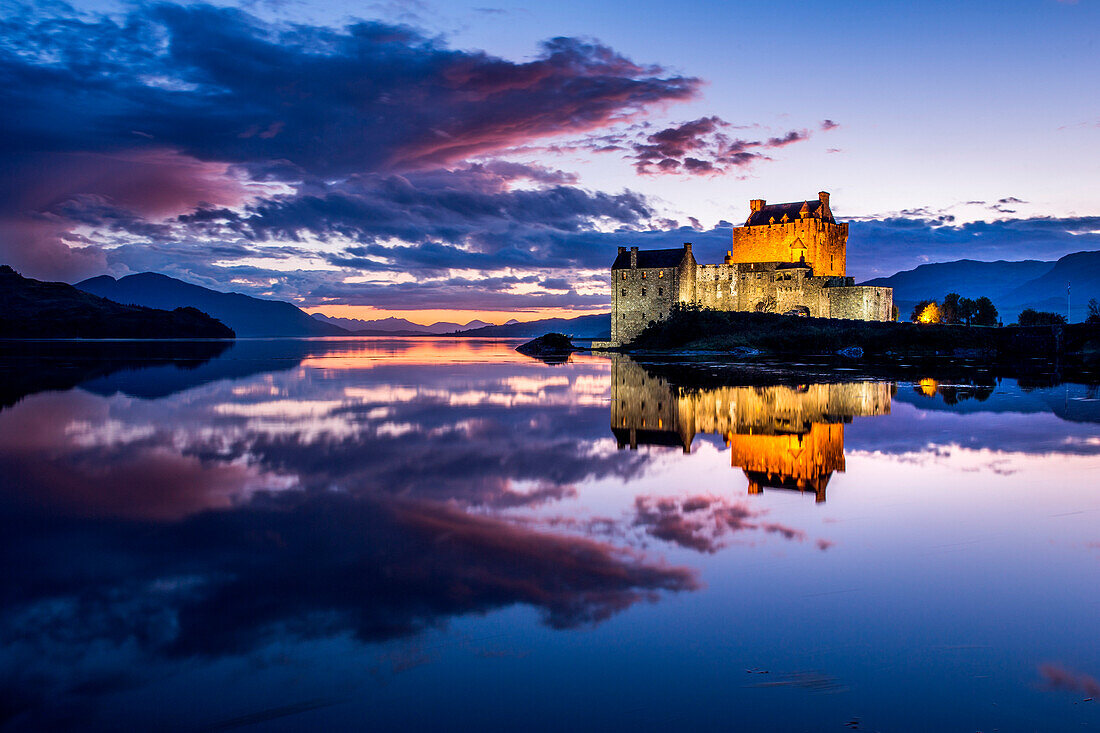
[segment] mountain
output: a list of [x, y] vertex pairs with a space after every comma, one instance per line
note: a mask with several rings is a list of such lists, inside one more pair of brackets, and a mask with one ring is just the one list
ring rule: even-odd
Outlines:
[[918, 301], [930, 298], [938, 299], [948, 292], [956, 292], [965, 297], [974, 298], [984, 295], [994, 299], [1022, 283], [1039, 277], [1047, 272], [1054, 266], [1054, 262], [1033, 260], [984, 262], [966, 259], [952, 262], [921, 265], [914, 269], [897, 273], [889, 277], [873, 279], [861, 284], [867, 285], [893, 287], [895, 301]]
[[7, 265], [0, 267], [0, 338], [132, 338], [151, 339], [234, 338], [233, 330], [217, 320], [192, 307], [181, 307], [170, 310], [161, 310], [135, 305], [125, 305], [85, 292], [65, 283], [40, 281], [22, 277]]
[[218, 319], [233, 329], [239, 337], [267, 337], [348, 335], [346, 329], [319, 321], [290, 303], [257, 298], [237, 293], [224, 293], [188, 283], [162, 274], [146, 272], [117, 279], [105, 275], [88, 279], [75, 284], [80, 290], [119, 302], [168, 309], [186, 306], [196, 308]]
[[447, 322], [437, 322], [427, 326], [411, 322], [405, 319], [389, 317], [384, 319], [368, 320], [333, 317], [315, 313], [313, 317], [325, 323], [336, 325], [353, 333], [361, 335], [431, 335], [448, 334], [463, 330], [493, 325], [479, 320], [473, 320], [466, 324], [462, 324]]
[[1071, 322], [1083, 321], [1087, 315], [1087, 302], [1091, 297], [1100, 301], [1100, 251], [1074, 253], [1061, 258], [1043, 275], [1022, 284], [1001, 296], [1001, 300], [1010, 308], [1013, 320], [1023, 308], [1030, 307], [1040, 310], [1065, 313], [1067, 302], [1066, 284], [1071, 283]]
[[610, 313], [581, 316], [571, 319], [553, 318], [520, 323], [516, 322], [497, 326], [489, 326], [458, 332], [459, 337], [505, 337], [530, 338], [553, 332], [562, 333], [578, 339], [610, 339]]
[[1066, 313], [1066, 283], [1072, 282], [1072, 321], [1082, 321], [1086, 315], [1087, 301], [1093, 297], [1100, 299], [1100, 252], [1080, 252], [1064, 256], [1055, 262], [1029, 260], [1013, 262], [1008, 261], [984, 262], [969, 260], [922, 265], [912, 270], [900, 272], [889, 277], [870, 280], [863, 284], [893, 287], [895, 302], [903, 319], [907, 318], [913, 306], [922, 299], [941, 299], [947, 292], [956, 292], [965, 297], [974, 298], [985, 294], [993, 301], [1005, 323], [1013, 322], [1022, 309], [1029, 308]]

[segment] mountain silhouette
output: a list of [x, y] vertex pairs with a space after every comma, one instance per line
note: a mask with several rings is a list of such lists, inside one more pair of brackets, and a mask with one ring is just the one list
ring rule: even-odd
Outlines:
[[571, 319], [554, 318], [518, 323], [511, 323], [495, 326], [489, 326], [458, 332], [459, 337], [506, 337], [527, 338], [539, 336], [551, 332], [562, 333], [578, 339], [593, 339], [610, 338], [610, 313], [579, 316]]
[[368, 320], [334, 317], [314, 313], [313, 317], [325, 323], [336, 325], [358, 335], [440, 335], [493, 325], [479, 320], [474, 320], [464, 324], [449, 322], [438, 322], [427, 325], [418, 324], [401, 318], [390, 317], [384, 319]]
[[889, 277], [872, 279], [862, 284], [894, 287], [894, 299], [902, 319], [907, 318], [913, 306], [922, 299], [940, 300], [946, 293], [955, 292], [964, 297], [974, 298], [984, 295], [993, 301], [1005, 323], [1013, 322], [1023, 309], [1032, 308], [1065, 314], [1067, 305], [1066, 290], [1067, 283], [1072, 283], [1072, 322], [1081, 321], [1086, 317], [1087, 300], [1094, 297], [1100, 300], [1100, 251], [1089, 251], [1067, 255], [1054, 262], [1033, 260], [984, 262], [966, 260], [922, 265], [914, 269], [897, 273]]
[[40, 281], [23, 277], [8, 266], [0, 266], [0, 338], [33, 339], [56, 338], [192, 339], [197, 338], [232, 339], [235, 331], [188, 303], [161, 309], [140, 305], [124, 304], [86, 292], [66, 283]]
[[106, 275], [91, 278], [75, 284], [80, 290], [123, 303], [128, 303], [154, 308], [175, 308], [185, 306], [196, 308], [220, 320], [234, 330], [238, 337], [282, 337], [348, 335], [348, 331], [336, 325], [319, 321], [292, 304], [282, 301], [261, 299], [238, 293], [226, 293], [187, 283], [162, 274], [147, 272], [116, 279]]

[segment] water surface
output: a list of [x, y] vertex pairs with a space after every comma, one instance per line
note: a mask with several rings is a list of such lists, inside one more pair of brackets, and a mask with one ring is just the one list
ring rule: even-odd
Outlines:
[[11, 347], [0, 354], [0, 540], [6, 572], [0, 580], [0, 714], [7, 728], [158, 729], [443, 728], [1033, 731], [1100, 726], [1100, 651], [1094, 631], [1100, 612], [1100, 407], [1095, 387], [1073, 384], [1036, 387], [1006, 379], [866, 378], [859, 371], [705, 361], [683, 366], [587, 355], [553, 366], [518, 355], [509, 341], [336, 339], [263, 341], [151, 351], [139, 345]]

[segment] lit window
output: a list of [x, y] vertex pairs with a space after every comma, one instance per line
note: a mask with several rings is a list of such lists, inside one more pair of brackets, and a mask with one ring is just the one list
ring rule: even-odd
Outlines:
[[659, 270], [658, 276], [659, 278], [663, 278], [664, 277], [664, 273], [662, 269], [660, 272]]
[[643, 271], [641, 274], [642, 279], [646, 279], [647, 275], [647, 273]]

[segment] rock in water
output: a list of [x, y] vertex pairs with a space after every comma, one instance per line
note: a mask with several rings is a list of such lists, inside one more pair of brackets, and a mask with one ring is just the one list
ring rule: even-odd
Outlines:
[[547, 333], [517, 347], [515, 351], [551, 363], [564, 363], [573, 352], [579, 350], [572, 343], [570, 337], [559, 333]]

